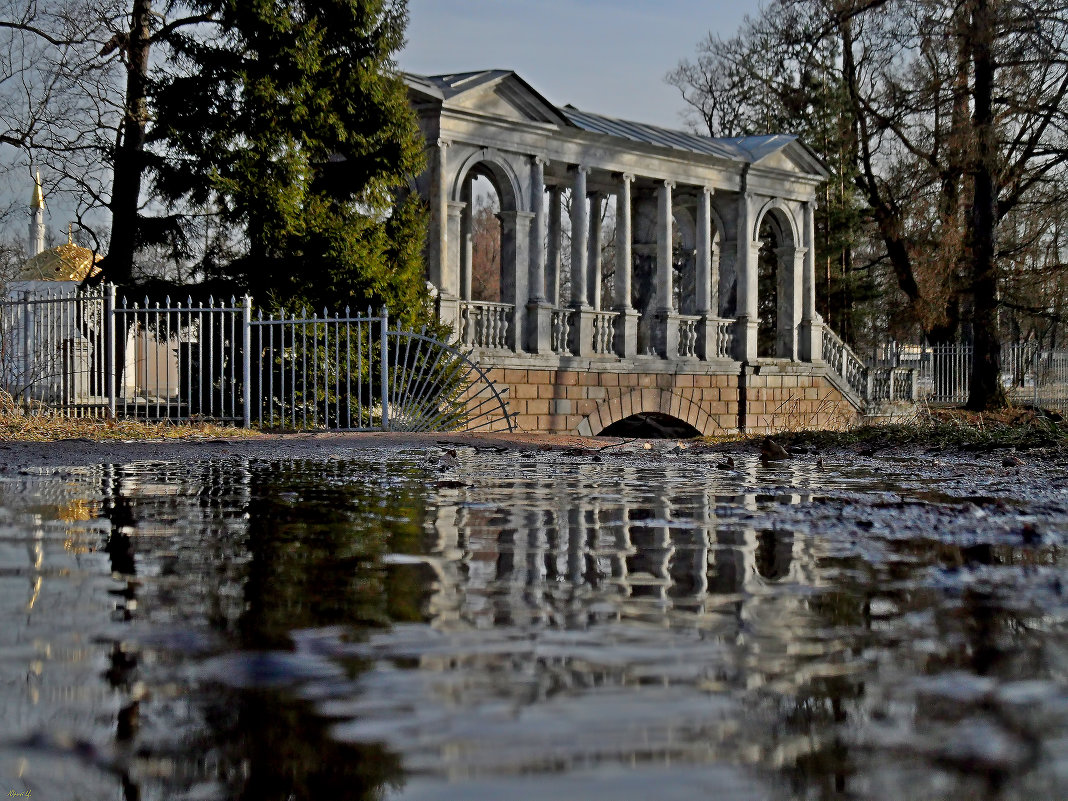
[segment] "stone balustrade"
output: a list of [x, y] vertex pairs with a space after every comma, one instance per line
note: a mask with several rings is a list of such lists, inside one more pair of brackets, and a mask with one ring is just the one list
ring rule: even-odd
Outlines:
[[489, 350], [507, 350], [512, 347], [510, 334], [513, 329], [515, 307], [511, 304], [476, 301], [461, 301], [459, 305], [460, 339], [465, 346]]

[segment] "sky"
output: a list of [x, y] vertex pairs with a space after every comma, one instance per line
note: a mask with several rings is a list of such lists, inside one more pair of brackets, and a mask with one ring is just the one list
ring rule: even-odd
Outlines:
[[515, 0], [409, 0], [408, 42], [398, 59], [401, 69], [418, 74], [442, 74], [488, 69], [512, 69], [555, 105], [572, 104], [584, 110], [630, 120], [675, 128], [684, 128], [684, 104], [678, 91], [663, 79], [682, 59], [694, 57], [698, 43], [712, 32], [728, 38], [737, 31], [746, 14], [757, 14], [759, 0]]

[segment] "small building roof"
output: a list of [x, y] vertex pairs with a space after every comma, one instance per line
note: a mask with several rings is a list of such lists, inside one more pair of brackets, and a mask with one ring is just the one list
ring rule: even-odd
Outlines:
[[82, 281], [90, 275], [96, 275], [101, 271], [96, 263], [101, 257], [90, 249], [68, 242], [40, 253], [26, 261], [20, 270], [17, 280], [30, 281]]

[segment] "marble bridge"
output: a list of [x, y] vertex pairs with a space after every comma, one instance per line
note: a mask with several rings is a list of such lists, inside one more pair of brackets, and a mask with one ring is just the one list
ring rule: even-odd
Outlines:
[[[861, 418], [908, 412], [915, 398], [913, 373], [904, 369], [869, 369], [820, 318], [815, 303], [814, 215], [816, 190], [829, 174], [819, 159], [797, 138], [786, 135], [714, 138], [615, 119], [550, 103], [513, 71], [493, 70], [450, 75], [406, 76], [410, 99], [429, 149], [428, 167], [414, 184], [429, 206], [428, 279], [435, 289], [439, 317], [508, 394], [510, 409], [520, 430], [593, 435], [636, 415], [666, 415], [706, 434], [849, 426]], [[476, 180], [487, 179], [500, 203], [499, 293], [489, 297], [474, 288], [473, 230]]]

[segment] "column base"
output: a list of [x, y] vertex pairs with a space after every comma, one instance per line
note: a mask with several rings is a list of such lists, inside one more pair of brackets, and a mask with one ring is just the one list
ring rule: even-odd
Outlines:
[[800, 340], [799, 347], [801, 359], [808, 362], [817, 362], [823, 359], [822, 349], [823, 329], [823, 324], [821, 320], [811, 319], [813, 320], [803, 320], [800, 327]]
[[672, 310], [659, 309], [653, 313], [653, 348], [656, 354], [668, 360], [679, 359], [679, 315]]
[[633, 308], [620, 308], [616, 319], [615, 342], [615, 353], [622, 358], [630, 358], [638, 355], [638, 327], [641, 314]]
[[729, 337], [725, 337], [726, 341], [721, 343], [721, 319], [709, 313], [704, 315], [698, 326], [698, 357], [705, 361], [721, 360], [731, 358]]
[[528, 352], [535, 354], [548, 354], [553, 352], [551, 344], [552, 334], [552, 317], [553, 307], [545, 302], [532, 301], [527, 305], [526, 326], [527, 330], [525, 339]]
[[572, 354], [582, 357], [594, 356], [594, 309], [589, 306], [576, 306], [570, 333], [569, 349]]
[[461, 339], [463, 332], [461, 326], [461, 321], [459, 312], [460, 304], [460, 298], [442, 293], [438, 295], [437, 304], [437, 309], [439, 321], [450, 328], [457, 340]]
[[738, 361], [751, 363], [756, 361], [758, 349], [758, 320], [742, 316], [737, 318], [734, 325], [733, 348], [733, 358]]

